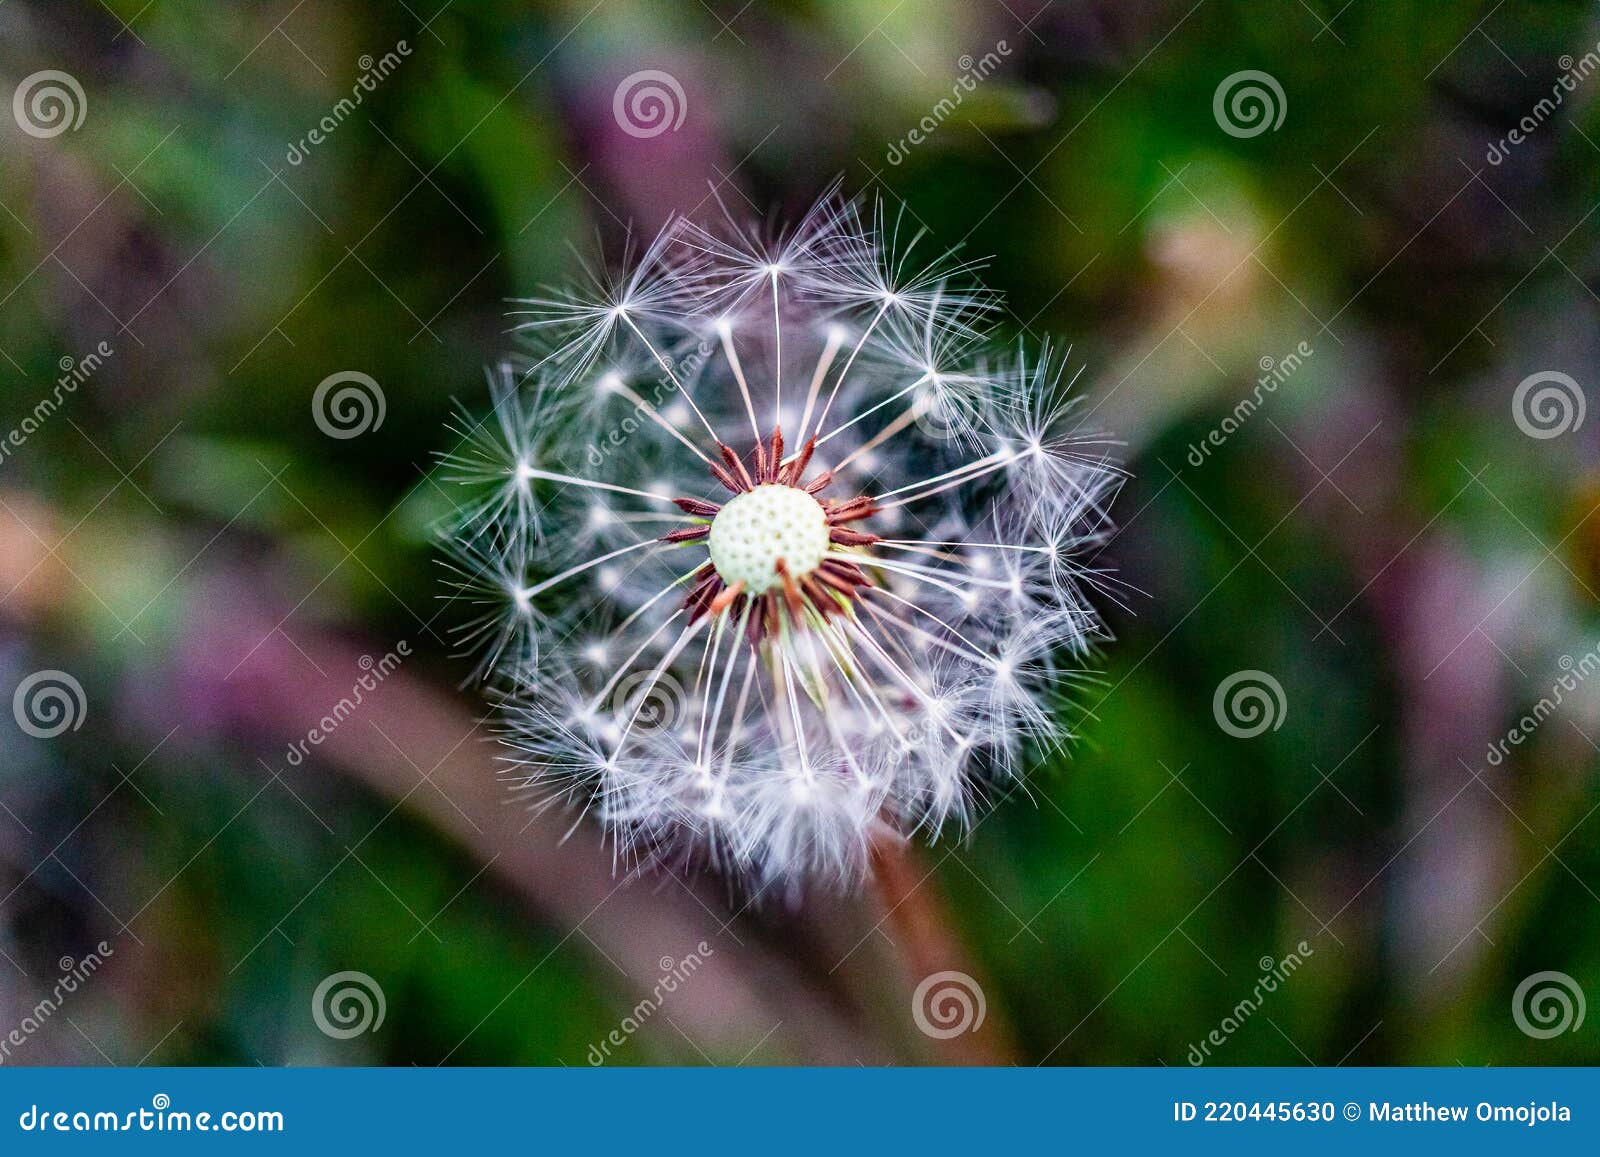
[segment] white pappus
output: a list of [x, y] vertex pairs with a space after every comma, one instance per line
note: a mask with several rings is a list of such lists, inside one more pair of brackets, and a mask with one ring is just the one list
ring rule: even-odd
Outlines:
[[599, 816], [626, 863], [661, 855], [695, 856], [762, 882], [860, 878], [875, 842], [971, 821], [983, 785], [1016, 781], [1027, 753], [1061, 740], [1057, 696], [1103, 631], [1089, 593], [1115, 594], [1092, 558], [1109, 533], [1108, 505], [1122, 478], [1100, 443], [1072, 423], [1064, 360], [1046, 350], [998, 357], [982, 340], [997, 301], [946, 255], [922, 261], [925, 239], [895, 219], [829, 196], [789, 231], [711, 230], [677, 219], [622, 274], [520, 302], [513, 313], [531, 351], [490, 374], [493, 412], [463, 428], [441, 472], [467, 489], [450, 533], [452, 576], [476, 612], [461, 629], [504, 720], [510, 773], [542, 801], [569, 801]]

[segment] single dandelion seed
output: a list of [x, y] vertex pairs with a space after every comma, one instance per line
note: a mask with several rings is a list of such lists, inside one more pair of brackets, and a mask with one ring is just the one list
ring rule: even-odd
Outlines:
[[1047, 350], [998, 359], [982, 340], [997, 301], [945, 254], [917, 262], [928, 241], [879, 209], [869, 222], [853, 203], [829, 196], [786, 233], [672, 223], [623, 274], [522, 302], [515, 315], [532, 352], [492, 377], [492, 414], [462, 431], [444, 473], [468, 489], [451, 536], [456, 584], [479, 611], [462, 630], [504, 712], [511, 776], [544, 804], [572, 801], [604, 822], [624, 864], [655, 856], [696, 856], [767, 883], [859, 878], [877, 841], [971, 821], [984, 788], [1019, 778], [1028, 752], [1063, 740], [1055, 699], [1103, 632], [1090, 592], [1116, 598], [1114, 581], [1091, 560], [1109, 532], [1108, 507], [1121, 478], [1102, 443], [1076, 430], [1062, 358]]

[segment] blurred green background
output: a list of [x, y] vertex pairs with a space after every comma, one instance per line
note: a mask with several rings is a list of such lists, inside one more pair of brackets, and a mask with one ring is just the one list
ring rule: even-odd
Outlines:
[[[1600, 76], [1590, 75], [1600, 27], [1591, 4], [1322, 0], [795, 0], [186, 4], [162, 0], [10, 0], [0, 5], [0, 97], [58, 70], [82, 120], [55, 133], [24, 100], [0, 115], [0, 441], [55, 404], [0, 456], [0, 691], [59, 670], [84, 689], [71, 728], [42, 739], [0, 712], [0, 1034], [4, 1064], [565, 1064], [608, 1063], [937, 1062], [953, 1055], [916, 1027], [913, 975], [872, 893], [755, 905], [713, 878], [618, 878], [593, 829], [512, 802], [449, 634], [468, 614], [445, 598], [428, 528], [450, 503], [430, 465], [454, 408], [484, 406], [482, 367], [508, 347], [505, 302], [655, 229], [670, 211], [793, 214], [831, 181], [904, 210], [1007, 295], [1006, 331], [1071, 341], [1090, 424], [1120, 437], [1131, 474], [1103, 561], [1131, 587], [1100, 674], [1075, 692], [1078, 742], [976, 826], [919, 854], [983, 993], [993, 1054], [1025, 1064], [1186, 1064], [1214, 1031], [1206, 1063], [1539, 1064], [1600, 1062], [1600, 1014], [1552, 1035], [1529, 1034], [1525, 978], [1559, 970], [1567, 997], [1600, 995], [1600, 680], [1584, 682], [1600, 637], [1600, 419], [1574, 421], [1600, 367]], [[624, 132], [612, 109], [619, 84], [645, 68], [668, 72], [682, 89], [682, 124], [647, 139]], [[312, 418], [317, 384], [345, 370], [370, 375], [386, 402], [381, 426], [333, 439]], [[1265, 672], [1283, 690], [1272, 728], [1242, 739], [1218, 723], [1216, 689], [1236, 671]], [[358, 971], [383, 995], [383, 1022], [346, 1037], [313, 1012], [321, 983]], [[296, 762], [288, 748], [403, 639], [411, 654], [328, 743]], [[1240, 71], [1267, 73], [1274, 125], [1238, 121], [1225, 98]], [[1516, 387], [1541, 372], [1570, 378], [1553, 432]], [[39, 1002], [92, 952], [103, 964], [40, 1016]], [[1263, 973], [1294, 953], [1295, 974], [1240, 1015]], [[693, 955], [695, 975], [641, 1013], [639, 1003]]]

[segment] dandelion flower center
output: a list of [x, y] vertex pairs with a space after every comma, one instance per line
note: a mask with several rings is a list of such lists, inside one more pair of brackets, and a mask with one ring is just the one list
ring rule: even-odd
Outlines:
[[847, 552], [882, 541], [877, 535], [848, 526], [871, 516], [879, 509], [868, 495], [845, 500], [816, 498], [834, 482], [834, 471], [825, 470], [801, 485], [819, 440], [814, 436], [790, 459], [785, 459], [783, 433], [775, 427], [770, 443], [757, 443], [750, 466], [720, 439], [716, 445], [725, 467], [708, 461], [712, 476], [734, 495], [725, 505], [691, 497], [672, 500], [682, 511], [698, 519], [711, 519], [670, 532], [659, 541], [674, 544], [698, 542], [707, 547], [709, 559], [698, 569], [683, 605], [693, 623], [728, 613], [750, 625], [753, 641], [778, 632], [784, 618], [798, 631], [837, 613], [873, 582]]
[[713, 518], [709, 535], [710, 560], [721, 579], [729, 585], [740, 583], [752, 594], [761, 594], [782, 583], [781, 564], [797, 579], [809, 575], [821, 564], [830, 544], [825, 510], [815, 497], [796, 487], [765, 483], [732, 498]]

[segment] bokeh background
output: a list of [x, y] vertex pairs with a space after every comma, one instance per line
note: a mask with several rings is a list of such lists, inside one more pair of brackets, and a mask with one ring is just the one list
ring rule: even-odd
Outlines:
[[[4, 1064], [555, 1064], [618, 1063], [922, 1063], [958, 1056], [916, 1026], [917, 975], [873, 892], [758, 905], [714, 878], [619, 878], [594, 829], [511, 801], [450, 633], [468, 615], [445, 596], [429, 529], [451, 502], [432, 467], [454, 410], [485, 405], [482, 367], [507, 348], [506, 301], [656, 228], [670, 211], [793, 214], [837, 176], [975, 258], [1008, 301], [1005, 332], [1072, 342], [1089, 424], [1119, 437], [1130, 474], [1102, 560], [1128, 585], [1099, 674], [1076, 693], [1075, 743], [961, 838], [919, 852], [925, 903], [964, 943], [990, 1056], [1019, 1063], [1184, 1065], [1215, 1031], [1206, 1064], [1557, 1064], [1600, 1061], [1600, 1013], [1577, 1025], [1576, 1000], [1600, 995], [1600, 614], [1600, 416], [1581, 413], [1600, 374], [1600, 87], [1597, 13], [1580, 0], [1150, 0], [641, 0], [175, 3], [168, 0], [5, 0], [0, 28], [0, 440], [46, 410], [0, 460], [0, 1031]], [[312, 418], [316, 386], [341, 371], [370, 375], [386, 403], [381, 425], [333, 439]], [[681, 89], [681, 122], [648, 138], [624, 131], [614, 95], [639, 70], [666, 72]], [[320, 984], [359, 971], [383, 998], [382, 1022], [346, 1036], [313, 1012]], [[66, 673], [83, 691], [60, 735], [22, 727], [13, 696], [39, 671]], [[402, 641], [410, 654], [329, 741], [298, 763], [289, 748]], [[1282, 692], [1259, 735], [1215, 708], [1217, 688], [1238, 671]], [[71, 76], [74, 126], [46, 125], [10, 98], [44, 69]], [[1545, 1034], [1522, 982], [1550, 970], [1572, 1009]], [[1263, 123], [1221, 98], [1248, 80], [1269, 103]], [[650, 1008], [638, 1004], [693, 955], [694, 975]], [[1294, 953], [1295, 974], [1260, 998], [1258, 980]], [[94, 953], [98, 968], [64, 995], [52, 990]]]

